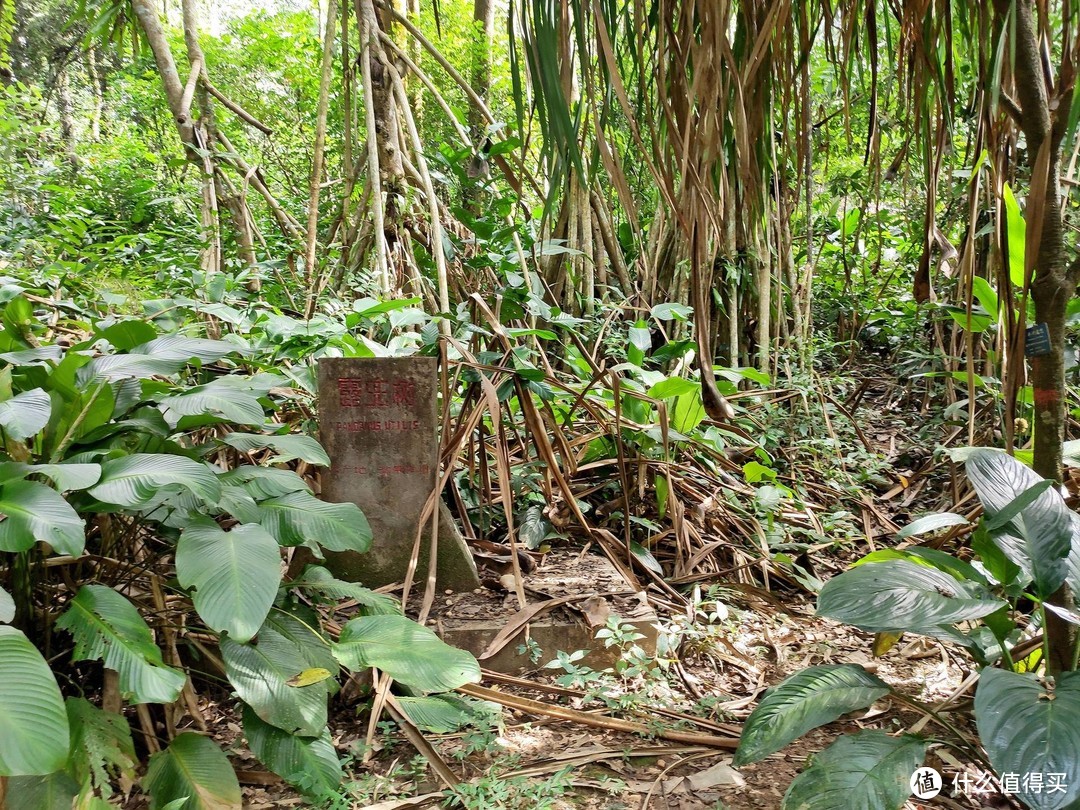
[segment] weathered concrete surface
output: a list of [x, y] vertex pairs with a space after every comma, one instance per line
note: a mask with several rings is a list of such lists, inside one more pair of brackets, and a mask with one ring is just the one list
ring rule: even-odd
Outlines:
[[[320, 439], [332, 462], [322, 476], [321, 497], [326, 501], [355, 503], [364, 511], [373, 532], [372, 549], [366, 554], [327, 552], [327, 565], [336, 576], [376, 587], [405, 579], [423, 506], [435, 486], [438, 454], [437, 365], [435, 358], [406, 357], [402, 358], [324, 358], [318, 363]], [[471, 554], [445, 506], [440, 510], [437, 584], [440, 589], [471, 590], [480, 586]], [[425, 528], [415, 580], [423, 583], [427, 575], [430, 530]]]
[[[612, 666], [618, 659], [620, 651], [617, 647], [607, 648], [595, 638], [596, 628], [591, 628], [582, 620], [561, 620], [554, 618], [541, 618], [529, 624], [529, 636], [543, 651], [538, 663], [533, 663], [527, 654], [517, 652], [526, 639], [524, 628], [496, 654], [480, 661], [482, 667], [506, 674], [519, 674], [542, 667], [547, 662], [555, 659], [557, 651], [572, 652], [586, 649], [587, 655], [576, 663], [598, 670]], [[437, 628], [442, 639], [451, 645], [480, 656], [505, 626], [506, 618], [465, 622], [452, 627]], [[624, 620], [645, 637], [636, 643], [652, 658], [656, 651], [658, 618], [654, 615]]]
[[[479, 661], [484, 667], [511, 675], [534, 669], [556, 658], [557, 652], [589, 651], [580, 663], [598, 670], [612, 666], [621, 652], [617, 647], [606, 648], [595, 636], [598, 629], [612, 616], [618, 616], [621, 624], [630, 624], [645, 637], [636, 642], [650, 658], [656, 654], [658, 618], [642, 592], [633, 592], [616, 567], [603, 556], [566, 549], [557, 549], [546, 556], [540, 567], [525, 576], [530, 603], [550, 597], [558, 600], [571, 598], [568, 603], [541, 614], [528, 624], [530, 637], [542, 651], [538, 664], [517, 650], [525, 640], [524, 627], [495, 654]], [[432, 626], [447, 643], [481, 656], [519, 610], [516, 600], [509, 595], [485, 589], [475, 593], [461, 593], [439, 599], [432, 614]]]

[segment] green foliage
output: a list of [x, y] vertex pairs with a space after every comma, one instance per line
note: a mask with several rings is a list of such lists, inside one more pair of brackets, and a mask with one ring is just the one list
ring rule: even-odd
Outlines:
[[150, 807], [154, 810], [162, 810], [167, 806], [175, 810], [241, 810], [241, 793], [237, 778], [226, 756], [209, 738], [189, 732], [177, 735], [165, 750], [151, 756], [149, 765], [143, 784], [150, 796]]
[[758, 761], [780, 749], [812, 729], [835, 720], [848, 712], [867, 707], [890, 692], [889, 685], [857, 665], [824, 665], [803, 669], [766, 693], [745, 723], [734, 762], [737, 766]]
[[[911, 631], [959, 642], [983, 667], [976, 692], [974, 714], [982, 745], [997, 774], [1066, 773], [1080, 758], [1080, 678], [1071, 670], [1041, 683], [1034, 675], [1011, 671], [1031, 666], [1025, 661], [1014, 662], [1010, 652], [1020, 638], [1020, 596], [1032, 600], [1040, 612], [1063, 609], [1043, 600], [1078, 569], [1080, 522], [1070, 513], [1057, 489], [1012, 457], [994, 450], [964, 450], [969, 476], [985, 512], [970, 545], [979, 559], [970, 563], [933, 548], [918, 547], [874, 552], [825, 584], [818, 598], [818, 613], [888, 637]], [[785, 797], [783, 807], [834, 810], [851, 807], [899, 808], [909, 795], [907, 779], [922, 760], [927, 744], [917, 737], [892, 738], [876, 731], [841, 737], [794, 781]], [[890, 692], [888, 685], [854, 666], [811, 667], [790, 677], [769, 692], [747, 720], [736, 761], [755, 762], [809, 730]], [[1064, 791], [1022, 793], [1019, 798], [1031, 808], [1066, 808], [1080, 796], [1080, 784]], [[922, 517], [900, 533], [908, 537], [966, 524], [957, 514]], [[992, 667], [999, 660], [1005, 668]]]
[[334, 645], [334, 655], [347, 669], [360, 669], [370, 666], [376, 667], [397, 680], [423, 692], [438, 692], [449, 691], [466, 683], [480, 681], [480, 668], [471, 654], [448, 646], [430, 630], [400, 616], [390, 615], [375, 615], [353, 619], [343, 627], [338, 643]]
[[[1040, 684], [1035, 676], [988, 668], [981, 675], [975, 697], [975, 716], [980, 737], [997, 774], [1071, 774], [1080, 760], [1080, 672], [1064, 672], [1050, 684]], [[1065, 775], [1060, 781], [1068, 787], [1063, 791], [1025, 792], [1022, 797], [1028, 806], [1040, 810], [1054, 810], [1073, 806], [1080, 796], [1080, 785]]]
[[68, 758], [69, 725], [58, 686], [44, 659], [22, 632], [12, 627], [0, 626], [0, 739], [0, 775], [7, 776], [49, 774], [61, 768]]
[[840, 737], [829, 747], [814, 757], [811, 765], [792, 782], [782, 801], [782, 810], [837, 810], [842, 807], [854, 810], [899, 810], [910, 797], [909, 778], [923, 760], [927, 747], [926, 741], [912, 734], [896, 738], [879, 731], [862, 731], [854, 735]]
[[[173, 703], [200, 668], [183, 669], [163, 643], [161, 623], [177, 621], [211, 634], [220, 648], [228, 685], [242, 701], [248, 743], [266, 765], [314, 797], [334, 795], [343, 774], [326, 725], [328, 704], [343, 663], [353, 671], [376, 665], [425, 691], [443, 691], [480, 676], [475, 660], [402, 616], [396, 601], [310, 565], [298, 579], [283, 583], [282, 547], [303, 544], [314, 552], [368, 549], [372, 532], [355, 505], [323, 503], [286, 462], [325, 463], [325, 451], [308, 435], [290, 434], [282, 413], [310, 393], [273, 368], [278, 344], [260, 344], [261, 360], [253, 367], [248, 341], [211, 339], [162, 329], [162, 318], [128, 319], [100, 313], [96, 304], [72, 305], [85, 340], [59, 345], [44, 339], [45, 326], [21, 288], [12, 286], [0, 313], [0, 513], [0, 552], [13, 576], [11, 589], [0, 591], [0, 619], [33, 630], [46, 598], [60, 603], [50, 649], [62, 649], [57, 666], [86, 668], [91, 661], [116, 672], [119, 695], [129, 703]], [[23, 630], [0, 625], [0, 775], [20, 779], [20, 792], [41, 807], [59, 806], [78, 793], [88, 807], [109, 799], [118, 778], [132, 779], [140, 764], [125, 720], [73, 695], [65, 702], [51, 669]], [[239, 789], [226, 755], [208, 738], [184, 732], [151, 759], [143, 784], [154, 807], [239, 807]], [[46, 558], [64, 555], [85, 564], [89, 554], [142, 566], [153, 566], [155, 581], [132, 585], [125, 568], [103, 570], [89, 563], [70, 568], [76, 589], [48, 586]], [[328, 642], [318, 617], [295, 598], [321, 600], [357, 599], [371, 615], [348, 624], [340, 646]], [[159, 588], [170, 593], [167, 609], [147, 595]], [[270, 427], [271, 433], [233, 433], [233, 426]], [[383, 631], [359, 623], [381, 619]]]

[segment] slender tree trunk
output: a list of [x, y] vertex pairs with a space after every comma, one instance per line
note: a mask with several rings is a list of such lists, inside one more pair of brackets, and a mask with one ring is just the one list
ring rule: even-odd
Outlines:
[[189, 159], [194, 159], [194, 153], [190, 150], [195, 141], [194, 126], [190, 116], [190, 98], [185, 108], [185, 87], [179, 76], [175, 62], [159, 17], [156, 5], [150, 0], [132, 0], [134, 13], [145, 35], [154, 57], [158, 72], [163, 84], [167, 103], [174, 118], [181, 141], [189, 151]]
[[329, 0], [321, 64], [315, 140], [310, 177], [304, 274], [307, 297], [304, 314], [309, 317], [314, 313], [317, 297], [316, 293], [320, 286], [316, 272], [318, 237], [318, 222], [320, 191], [323, 173], [330, 84], [332, 70], [338, 6], [337, 0]]
[[[1055, 118], [1046, 84], [1032, 0], [1016, 0], [1015, 53], [1016, 88], [1021, 111], [1021, 126], [1026, 136], [1029, 160], [1033, 169], [1027, 214], [1028, 222], [1027, 250], [1035, 255], [1026, 262], [1032, 270], [1030, 289], [1037, 323], [1046, 325], [1050, 338], [1049, 353], [1031, 358], [1031, 381], [1034, 405], [1034, 470], [1042, 476], [1060, 483], [1062, 479], [1062, 448], [1065, 424], [1064, 331], [1067, 305], [1077, 287], [1078, 267], [1066, 267], [1060, 185], [1060, 149], [1064, 128]], [[1050, 652], [1049, 671], [1055, 673], [1071, 669], [1076, 641], [1074, 626], [1055, 614], [1047, 611], [1045, 632]], [[1071, 611], [1076, 601], [1068, 586], [1064, 585], [1048, 601]]]

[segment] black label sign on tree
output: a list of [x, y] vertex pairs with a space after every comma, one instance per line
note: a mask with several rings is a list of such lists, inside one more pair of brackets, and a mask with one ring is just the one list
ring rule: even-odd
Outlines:
[[1044, 356], [1050, 354], [1051, 350], [1050, 337], [1047, 323], [1038, 323], [1027, 328], [1025, 332], [1025, 356], [1030, 357]]
[[[323, 472], [321, 497], [327, 501], [356, 503], [364, 512], [373, 532], [372, 548], [367, 554], [327, 552], [327, 566], [339, 577], [373, 587], [404, 581], [424, 505], [435, 486], [438, 454], [437, 391], [437, 360], [429, 357], [400, 357], [396, 358], [324, 358], [318, 363], [320, 439], [330, 458], [332, 466]], [[440, 511], [437, 586], [457, 590], [470, 590], [480, 586], [470, 553], [446, 510]], [[427, 577], [430, 534], [426, 530], [414, 581], [423, 582]]]

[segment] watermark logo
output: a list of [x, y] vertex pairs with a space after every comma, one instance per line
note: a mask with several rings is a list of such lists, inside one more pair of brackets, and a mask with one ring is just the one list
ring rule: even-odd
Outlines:
[[929, 767], [921, 767], [912, 773], [909, 783], [912, 794], [916, 797], [922, 799], [929, 799], [935, 797], [941, 792], [943, 785], [943, 778], [937, 770]]

